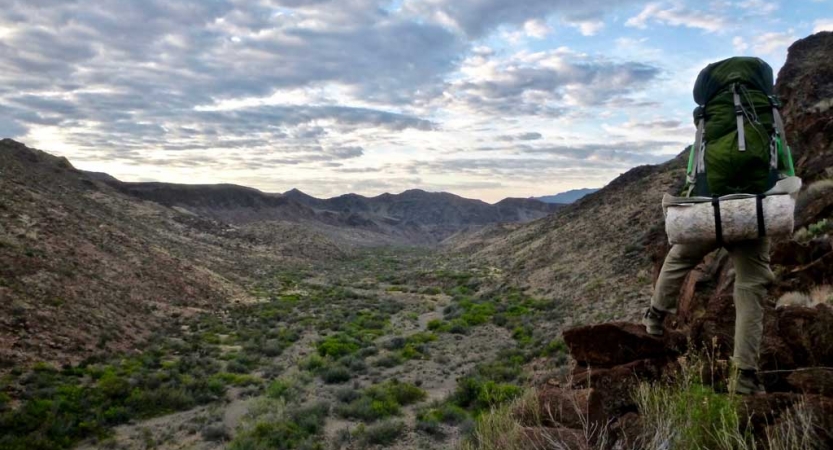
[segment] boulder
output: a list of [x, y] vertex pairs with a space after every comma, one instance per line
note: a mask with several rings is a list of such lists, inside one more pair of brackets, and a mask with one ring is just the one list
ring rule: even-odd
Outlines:
[[644, 359], [613, 367], [596, 369], [578, 366], [573, 375], [573, 386], [577, 388], [591, 388], [599, 394], [606, 416], [613, 417], [635, 410], [636, 406], [633, 394], [635, 388], [642, 382], [658, 381], [676, 370], [678, 366], [673, 359], [659, 358], [661, 359]]
[[664, 358], [674, 358], [686, 350], [686, 337], [678, 331], [667, 330], [665, 336], [657, 337], [647, 334], [643, 326], [637, 324], [620, 322], [614, 322], [597, 325], [584, 326], [566, 330], [563, 334], [564, 340], [570, 350], [571, 356], [581, 365], [595, 367], [611, 367], [632, 362], [641, 359]]

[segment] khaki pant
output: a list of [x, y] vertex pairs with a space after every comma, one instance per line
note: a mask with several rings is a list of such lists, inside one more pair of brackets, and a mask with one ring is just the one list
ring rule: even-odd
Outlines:
[[[770, 244], [768, 239], [761, 239], [725, 245], [735, 267], [736, 278], [734, 288], [734, 299], [736, 310], [736, 316], [733, 359], [736, 366], [741, 369], [757, 369], [759, 352], [763, 328], [763, 304], [768, 285], [775, 279], [769, 265], [770, 259], [769, 254]], [[676, 313], [679, 294], [686, 275], [699, 264], [706, 255], [717, 248], [716, 245], [674, 245], [666, 258], [656, 284], [652, 304], [656, 309], [671, 313]]]

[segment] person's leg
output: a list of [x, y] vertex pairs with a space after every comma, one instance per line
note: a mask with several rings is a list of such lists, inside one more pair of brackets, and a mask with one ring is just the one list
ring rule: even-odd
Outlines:
[[663, 313], [676, 313], [679, 294], [686, 275], [700, 263], [707, 254], [714, 250], [714, 245], [685, 245], [677, 244], [672, 247], [667, 256], [657, 280], [651, 304], [652, 308]]
[[770, 268], [769, 239], [762, 239], [734, 244], [728, 249], [734, 264], [736, 276], [734, 290], [734, 299], [736, 310], [736, 317], [733, 361], [737, 368], [743, 371], [755, 371], [758, 367], [758, 358], [763, 329], [763, 305], [768, 286], [775, 278]]
[[671, 249], [665, 260], [656, 284], [651, 306], [645, 313], [643, 320], [647, 333], [652, 335], [659, 336], [663, 335], [663, 320], [668, 313], [676, 313], [679, 295], [682, 284], [687, 274], [700, 263], [705, 255], [712, 251], [714, 247], [709, 245], [674, 245]]

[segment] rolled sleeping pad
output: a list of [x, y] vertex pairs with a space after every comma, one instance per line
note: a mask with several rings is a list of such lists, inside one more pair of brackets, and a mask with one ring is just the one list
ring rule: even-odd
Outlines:
[[666, 194], [662, 203], [665, 215], [666, 233], [671, 244], [703, 244], [712, 243], [723, 244], [766, 237], [778, 237], [793, 234], [795, 203], [803, 181], [797, 177], [789, 177], [779, 181], [771, 190], [761, 195], [735, 194], [717, 198], [701, 197], [676, 197]]

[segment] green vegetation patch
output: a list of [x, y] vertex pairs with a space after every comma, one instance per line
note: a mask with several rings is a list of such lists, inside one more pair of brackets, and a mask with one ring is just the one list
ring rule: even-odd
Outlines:
[[336, 407], [336, 413], [342, 417], [356, 419], [368, 422], [372, 422], [400, 414], [401, 407], [419, 402], [426, 398], [426, 392], [414, 385], [391, 380], [384, 383], [372, 386], [364, 390], [358, 395], [348, 395], [347, 391], [339, 394], [340, 398], [347, 401]]
[[330, 406], [323, 402], [304, 407], [294, 408], [287, 408], [283, 402], [272, 400], [264, 400], [251, 410], [245, 420], [242, 428], [228, 446], [229, 450], [291, 450], [295, 449], [316, 450], [325, 448], [318, 435], [322, 432]]

